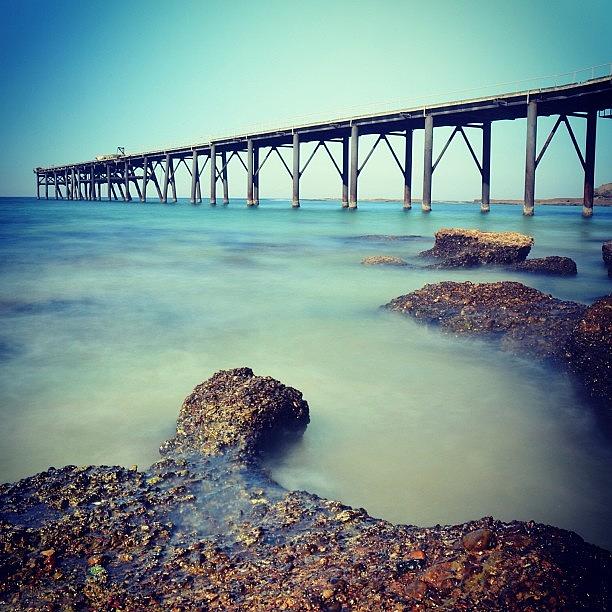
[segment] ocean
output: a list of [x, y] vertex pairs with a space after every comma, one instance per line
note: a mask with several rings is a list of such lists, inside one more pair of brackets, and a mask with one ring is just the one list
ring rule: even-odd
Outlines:
[[[389, 300], [431, 282], [517, 280], [561, 298], [589, 303], [610, 292], [611, 283], [601, 262], [601, 242], [612, 237], [612, 208], [596, 208], [592, 220], [582, 220], [579, 207], [536, 206], [536, 217], [524, 218], [518, 206], [493, 205], [490, 215], [480, 215], [477, 205], [434, 203], [432, 214], [402, 211], [400, 203], [363, 202], [357, 212], [342, 210], [337, 202], [306, 201], [295, 211], [287, 200], [263, 200], [257, 209], [247, 209], [241, 199], [213, 208], [208, 205], [71, 201], [0, 198], [0, 481], [12, 481], [53, 466], [72, 464], [148, 465], [156, 460], [158, 445], [172, 434], [180, 405], [192, 388], [218, 370], [245, 365], [301, 390], [310, 405], [311, 423], [301, 441], [266, 458], [267, 467], [280, 484], [340, 500], [392, 521], [421, 525], [456, 523], [489, 515], [505, 520], [535, 520], [576, 531], [588, 541], [612, 549], [612, 439], [568, 376], [536, 361], [505, 354], [485, 341], [455, 337], [378, 308]], [[566, 255], [578, 262], [578, 277], [557, 278], [490, 269], [427, 270], [416, 255], [433, 244], [433, 233], [442, 226], [520, 231], [536, 237], [531, 256]], [[361, 258], [378, 254], [400, 255], [415, 267], [362, 266]], [[402, 235], [404, 240], [382, 241], [363, 237], [375, 235]]]

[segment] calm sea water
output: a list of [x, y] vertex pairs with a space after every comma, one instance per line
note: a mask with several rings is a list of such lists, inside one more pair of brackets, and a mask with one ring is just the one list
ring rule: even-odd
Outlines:
[[[15, 480], [53, 465], [101, 463], [145, 466], [157, 459], [157, 445], [172, 433], [180, 403], [193, 387], [219, 369], [245, 365], [300, 389], [310, 404], [312, 421], [301, 443], [268, 460], [273, 476], [287, 487], [305, 489], [368, 509], [372, 515], [419, 525], [460, 522], [485, 515], [506, 519], [532, 519], [575, 530], [589, 541], [612, 548], [610, 525], [612, 502], [612, 442], [602, 432], [595, 417], [565, 376], [535, 362], [506, 355], [477, 340], [453, 338], [377, 308], [392, 298], [429, 283], [447, 279], [485, 281], [516, 279], [555, 295], [588, 303], [611, 290], [601, 259], [601, 241], [612, 238], [612, 209], [597, 209], [593, 220], [582, 221], [578, 207], [538, 207], [535, 218], [523, 218], [517, 206], [497, 206], [485, 217], [473, 205], [439, 204], [431, 215], [402, 212], [399, 204], [364, 203], [356, 214], [340, 210], [337, 203], [305, 201], [301, 210], [291, 210], [288, 201], [263, 201], [259, 209], [248, 209], [238, 200], [227, 207], [176, 205], [41, 201], [0, 198], [0, 412], [0, 480]], [[433, 243], [433, 232], [444, 225], [520, 231], [535, 235], [534, 257], [553, 254], [573, 256], [579, 266], [578, 278], [560, 279], [514, 274], [498, 270], [439, 271], [361, 266], [361, 257], [380, 253], [397, 254], [417, 264], [416, 254]], [[412, 241], [380, 243], [355, 238], [367, 234], [412, 234]]]

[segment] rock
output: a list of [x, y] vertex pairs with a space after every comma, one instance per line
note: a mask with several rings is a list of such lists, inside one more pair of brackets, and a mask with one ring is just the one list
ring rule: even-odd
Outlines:
[[408, 264], [406, 261], [399, 257], [386, 255], [378, 255], [374, 256], [369, 256], [362, 259], [361, 263], [364, 265], [382, 265], [403, 266], [407, 266]]
[[472, 531], [464, 535], [461, 540], [461, 544], [467, 551], [474, 552], [478, 552], [483, 551], [491, 547], [493, 539], [493, 532], [489, 529], [484, 528]]
[[411, 559], [424, 560], [426, 559], [426, 555], [424, 551], [422, 550], [412, 550], [407, 556]]
[[[365, 510], [357, 509], [301, 491], [287, 491], [271, 480], [257, 461], [257, 450], [266, 434], [282, 435], [281, 423], [301, 430], [307, 421], [308, 407], [298, 391], [269, 378], [257, 377], [247, 368], [218, 373], [197, 387], [181, 407], [176, 436], [164, 449], [163, 459], [142, 472], [115, 467], [54, 468], [12, 484], [0, 484], [0, 589], [3, 601], [11, 610], [44, 609], [105, 610], [345, 610], [444, 609], [449, 610], [612, 609], [612, 553], [587, 544], [577, 534], [530, 522], [503, 523], [487, 517], [467, 524], [426, 527], [393, 524], [369, 516]], [[495, 534], [496, 546], [484, 556], [456, 545], [464, 536], [489, 530]], [[40, 559], [61, 558], [61, 567], [51, 571]], [[425, 551], [432, 564], [426, 568]]]
[[563, 353], [570, 370], [580, 377], [591, 396], [607, 407], [612, 406], [612, 294], [598, 300], [588, 308], [571, 333], [564, 347]]
[[605, 266], [612, 266], [612, 240], [602, 243], [602, 256]]
[[98, 565], [101, 566], [103, 565], [104, 559], [103, 555], [93, 555], [87, 559], [87, 565], [90, 567]]
[[575, 261], [568, 257], [554, 256], [547, 256], [549, 257], [529, 259], [516, 264], [511, 269], [524, 272], [530, 272], [562, 276], [573, 276], [577, 274], [577, 267]]
[[421, 289], [396, 298], [383, 307], [426, 322], [440, 325], [443, 329], [459, 334], [483, 336], [498, 340], [502, 348], [511, 352], [534, 354], [541, 358], [556, 358], [561, 352], [571, 332], [586, 310], [586, 306], [573, 302], [560, 300], [517, 282], [508, 281], [491, 283], [447, 282], [426, 285]]
[[460, 567], [458, 562], [454, 561], [438, 562], [426, 569], [420, 577], [420, 580], [427, 584], [427, 585], [439, 590], [452, 588], [455, 580], [459, 578], [459, 571]]
[[607, 241], [602, 244], [602, 256], [604, 263], [608, 269], [608, 275], [612, 278], [612, 239], [611, 241]]
[[594, 196], [601, 198], [612, 198], [612, 183], [606, 183], [608, 184], [603, 184], [594, 189]]
[[400, 576], [408, 572], [416, 571], [422, 569], [425, 564], [425, 559], [408, 558], [410, 559], [402, 560], [396, 562], [396, 569], [398, 576]]
[[161, 452], [167, 454], [171, 451], [191, 452], [195, 451], [207, 455], [217, 455], [231, 448], [243, 456], [254, 455], [270, 437], [284, 432], [302, 433], [309, 421], [309, 409], [300, 392], [269, 377], [255, 376], [249, 367], [217, 372], [207, 381], [197, 386], [184, 402], [179, 414], [175, 438], [162, 445]]
[[419, 256], [437, 258], [441, 262], [435, 267], [466, 267], [484, 264], [509, 264], [521, 262], [527, 257], [535, 240], [530, 236], [514, 232], [483, 232], [475, 229], [443, 228], [436, 232], [434, 248], [421, 252]]

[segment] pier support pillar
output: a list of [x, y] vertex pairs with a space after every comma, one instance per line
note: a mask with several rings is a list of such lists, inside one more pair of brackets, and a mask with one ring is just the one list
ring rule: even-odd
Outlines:
[[523, 211], [523, 215], [528, 216], [533, 216], [534, 212], [535, 194], [536, 153], [537, 137], [537, 102], [532, 100], [528, 102], [527, 119], [526, 148], [525, 183]]
[[351, 130], [351, 144], [350, 165], [349, 198], [349, 209], [357, 209], [358, 176], [359, 172], [358, 161], [358, 150], [359, 128], [357, 125], [352, 125]]
[[292, 195], [292, 208], [300, 208], [299, 193], [300, 169], [300, 142], [299, 133], [293, 133], [293, 161], [292, 182], [293, 186]]
[[92, 164], [90, 168], [90, 177], [89, 188], [90, 200], [94, 200], [95, 198], [94, 183], [94, 165]]
[[111, 179], [110, 164], [107, 163], [106, 166], [107, 186], [108, 198], [109, 202], [112, 198], [111, 187]]
[[482, 170], [482, 186], [481, 213], [488, 213], [490, 210], [490, 165], [491, 143], [491, 121], [484, 121], [482, 127], [483, 138], [482, 153], [482, 162], [481, 166]]
[[71, 199], [71, 193], [69, 187], [68, 173], [68, 169], [65, 169], [64, 174], [65, 197], [64, 199]]
[[125, 200], [129, 202], [132, 198], [130, 192], [130, 164], [126, 159], [124, 166], [125, 196]]
[[45, 199], [48, 200], [49, 198], [49, 188], [48, 190], [49, 184], [49, 179], [48, 174], [49, 173], [45, 172]]
[[169, 154], [166, 154], [165, 165], [165, 170], [162, 195], [161, 201], [164, 203], [167, 203], [168, 189], [170, 177], [170, 167], [172, 162]]
[[589, 110], [587, 114], [586, 136], [585, 155], [585, 173], [584, 180], [583, 203], [582, 216], [586, 218], [593, 216], [594, 186], [595, 160], [596, 138], [597, 111], [593, 110]]
[[210, 206], [216, 206], [216, 190], [217, 176], [216, 153], [216, 145], [211, 143], [210, 152]]
[[426, 115], [424, 126], [424, 170], [423, 181], [422, 212], [431, 212], [432, 177], [433, 169], [433, 115]]
[[190, 202], [194, 205], [197, 201], [197, 185], [199, 176], [198, 151], [193, 151], [192, 163], [191, 174], [191, 189]]
[[254, 184], [254, 174], [253, 170], [254, 162], [254, 156], [253, 143], [252, 139], [248, 139], [247, 144], [247, 206], [253, 206], [254, 204], [253, 192]]
[[221, 157], [222, 169], [221, 173], [223, 192], [223, 205], [226, 206], [229, 204], [229, 190], [228, 181], [227, 160], [227, 156], [225, 151], [221, 151]]
[[349, 188], [349, 137], [347, 135], [342, 137], [342, 208], [348, 208], [349, 204], [348, 202]]
[[255, 145], [253, 155], [254, 170], [253, 183], [253, 205], [258, 207], [260, 202], [260, 176], [259, 153], [260, 153], [259, 148]]
[[147, 202], [147, 195], [148, 173], [148, 159], [146, 155], [143, 160], [143, 175], [142, 179], [141, 198], [141, 202]]
[[71, 178], [70, 176], [71, 184], [71, 199], [75, 200], [77, 199], [76, 190], [76, 183], [75, 170], [73, 166], [71, 169]]
[[413, 130], [407, 127], [405, 135], [405, 149], [404, 172], [404, 184], [403, 207], [404, 210], [410, 210], [412, 207], [412, 160], [413, 138]]
[[36, 176], [36, 188], [37, 198], [39, 201], [40, 197], [40, 175], [37, 171]]

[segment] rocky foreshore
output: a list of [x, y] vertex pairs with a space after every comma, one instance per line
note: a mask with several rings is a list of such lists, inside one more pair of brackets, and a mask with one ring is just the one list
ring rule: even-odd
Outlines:
[[115, 467], [67, 467], [48, 471], [15, 483], [1, 486], [0, 601], [4, 609], [85, 610], [421, 610], [604, 610], [612, 604], [612, 554], [586, 543], [572, 532], [530, 522], [500, 522], [488, 517], [460, 525], [424, 528], [390, 523], [370, 517], [364, 509], [355, 509], [303, 492], [288, 492], [269, 479], [258, 466], [261, 449], [287, 433], [298, 436], [309, 421], [308, 406], [298, 391], [267, 377], [257, 377], [247, 368], [219, 372], [192, 392], [181, 408], [175, 437], [161, 447], [164, 458], [145, 471]]
[[394, 299], [383, 307], [438, 326], [456, 334], [480, 336], [498, 341], [502, 349], [519, 354], [527, 354], [560, 363], [579, 376], [591, 396], [598, 402], [608, 407], [612, 406], [612, 295], [602, 298], [589, 307], [576, 302], [561, 300], [520, 283], [507, 281], [489, 283], [447, 282], [426, 285], [420, 289]]

